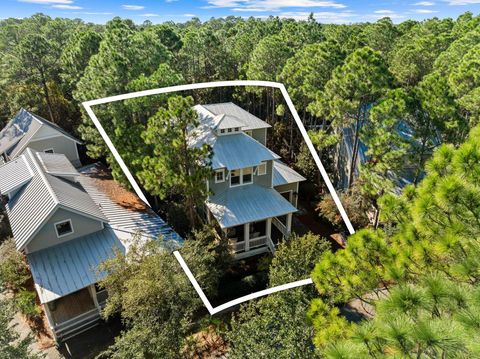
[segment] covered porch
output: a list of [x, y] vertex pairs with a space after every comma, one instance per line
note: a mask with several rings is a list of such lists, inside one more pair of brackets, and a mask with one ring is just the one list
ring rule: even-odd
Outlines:
[[297, 210], [294, 206], [274, 189], [253, 184], [229, 189], [208, 199], [207, 204], [209, 221], [216, 220], [220, 227], [224, 238], [228, 239], [236, 260], [267, 252], [275, 252], [275, 246], [272, 240], [272, 225], [276, 227], [285, 237], [289, 237], [291, 230], [292, 216]]

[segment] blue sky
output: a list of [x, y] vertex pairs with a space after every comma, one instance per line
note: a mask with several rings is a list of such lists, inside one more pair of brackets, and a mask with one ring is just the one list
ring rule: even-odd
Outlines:
[[21, 18], [40, 12], [56, 17], [82, 18], [86, 21], [98, 23], [104, 23], [115, 16], [131, 19], [138, 23], [148, 20], [158, 23], [170, 20], [177, 22], [184, 22], [195, 16], [203, 20], [207, 20], [212, 17], [223, 17], [228, 15], [265, 17], [271, 15], [301, 19], [306, 18], [310, 12], [314, 13], [317, 20], [323, 23], [349, 23], [361, 21], [372, 21], [388, 15], [395, 22], [399, 22], [409, 19], [419, 20], [435, 16], [440, 18], [449, 17], [455, 18], [466, 11], [470, 11], [476, 14], [480, 13], [480, 0], [414, 0], [408, 1], [364, 0], [360, 1], [350, 0], [204, 0], [197, 1], [189, 0], [33, 0], [0, 0], [0, 18], [13, 17]]

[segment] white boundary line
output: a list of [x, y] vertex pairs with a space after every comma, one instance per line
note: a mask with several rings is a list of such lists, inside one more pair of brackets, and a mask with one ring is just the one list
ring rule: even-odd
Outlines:
[[[285, 99], [288, 106], [321, 174], [350, 234], [356, 233], [341, 202], [316, 151], [285, 87], [282, 83], [265, 81], [245, 80], [235, 80], [233, 81], [224, 81], [181, 85], [136, 92], [114, 96], [83, 102], [82, 104], [105, 142], [120, 166], [136, 193], [146, 204], [150, 206], [145, 196], [125, 163], [108, 136], [100, 122], [91, 108], [92, 106], [129, 99], [152, 95], [206, 88], [243, 86], [256, 86], [276, 88], [280, 90]], [[273, 293], [313, 283], [312, 279], [306, 279], [278, 286], [247, 295], [228, 302], [214, 308], [211, 304], [178, 251], [173, 253], [211, 315], [241, 303]]]

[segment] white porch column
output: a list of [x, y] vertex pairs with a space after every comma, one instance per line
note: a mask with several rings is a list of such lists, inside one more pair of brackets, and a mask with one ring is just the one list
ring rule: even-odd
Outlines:
[[244, 234], [245, 248], [245, 252], [249, 251], [249, 233], [250, 223], [246, 223], [245, 225], [244, 223]]
[[43, 308], [46, 315], [49, 326], [54, 336], [54, 339], [57, 340], [57, 337], [54, 329], [55, 325], [53, 318], [50, 311], [49, 305], [50, 304], [46, 303], [44, 305], [43, 303]]
[[100, 312], [101, 310], [101, 308], [98, 302], [96, 294], [96, 290], [94, 285], [90, 285], [88, 288], [95, 306]]
[[291, 231], [292, 219], [292, 213], [288, 213], [287, 216], [287, 223], [286, 227], [287, 231], [287, 235], [290, 235]]
[[268, 239], [271, 239], [271, 232], [272, 218], [268, 218], [267, 220], [266, 227], [266, 235]]

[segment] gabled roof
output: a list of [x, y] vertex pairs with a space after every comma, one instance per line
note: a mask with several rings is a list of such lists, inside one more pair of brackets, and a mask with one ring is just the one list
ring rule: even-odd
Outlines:
[[201, 105], [197, 105], [198, 107], [202, 107], [209, 112], [214, 116], [223, 114], [235, 118], [244, 124], [244, 130], [249, 130], [265, 128], [270, 128], [271, 126], [267, 123], [232, 102], [228, 102], [224, 103], [209, 104]]
[[306, 180], [304, 177], [294, 170], [289, 167], [284, 163], [279, 160], [275, 160], [273, 163], [273, 186], [277, 186], [304, 181]]
[[248, 185], [231, 188], [213, 196], [207, 200], [206, 204], [209, 209], [218, 222], [221, 228], [228, 228], [239, 225], [256, 221], [264, 220], [268, 218], [281, 216], [289, 213], [293, 213], [297, 211], [295, 207], [274, 189], [252, 184]]
[[[17, 186], [18, 190], [5, 206], [17, 249], [22, 250], [38, 232], [46, 221], [54, 214], [57, 209], [63, 208], [87, 217], [106, 222], [107, 219], [83, 188], [79, 184], [51, 175], [41, 166], [39, 155], [28, 148], [22, 156], [22, 160], [33, 174], [27, 182], [24, 178], [9, 177], [8, 186], [13, 187]], [[10, 169], [10, 162], [0, 167], [0, 178], [6, 178]], [[69, 161], [66, 157], [62, 155], [63, 161]]]
[[218, 115], [215, 117], [220, 117], [218, 125], [217, 124], [216, 129], [221, 129], [242, 128], [246, 127], [245, 124], [241, 122], [241, 121], [234, 117], [229, 115], [221, 114], [222, 115]]
[[62, 135], [79, 144], [83, 143], [55, 124], [37, 115], [31, 113], [25, 109], [21, 109], [17, 114], [0, 132], [0, 154], [7, 153], [11, 159], [24, 150], [28, 143], [32, 138], [43, 126], [47, 126], [57, 131]]
[[52, 175], [61, 176], [79, 176], [79, 173], [67, 158], [62, 154], [46, 153], [42, 152], [38, 152], [37, 155], [43, 168], [45, 172]]

